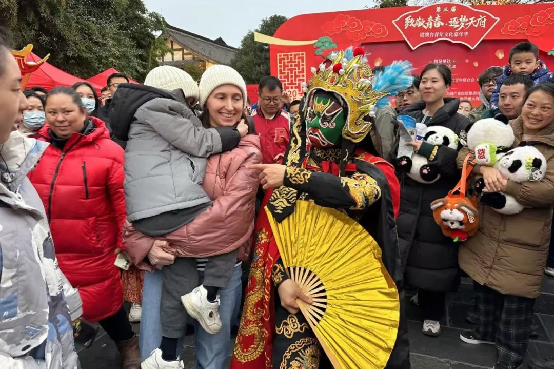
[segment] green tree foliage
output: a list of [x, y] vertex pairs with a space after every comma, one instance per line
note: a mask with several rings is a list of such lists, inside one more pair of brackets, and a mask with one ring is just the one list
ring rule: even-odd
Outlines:
[[[240, 47], [232, 63], [232, 67], [236, 69], [244, 78], [247, 84], [258, 84], [261, 78], [270, 74], [269, 49], [269, 45], [260, 43], [254, 41], [254, 31], [249, 31], [243, 39]], [[263, 19], [259, 28], [255, 31], [269, 36], [273, 36], [278, 28], [287, 20], [286, 16], [274, 15], [270, 17]]]
[[154, 36], [155, 31], [159, 34], [165, 30], [166, 24], [161, 15], [148, 12], [142, 0], [0, 0], [0, 23], [11, 30], [14, 46], [20, 48], [28, 44], [34, 44], [34, 52], [41, 56], [51, 53], [49, 62], [62, 69], [83, 78], [87, 78], [108, 68], [113, 67], [137, 80], [142, 81], [149, 69], [157, 65], [156, 58], [167, 51], [163, 38]]
[[381, 0], [380, 2], [379, 0], [377, 7], [380, 8], [397, 7], [408, 6], [408, 0]]
[[338, 45], [332, 41], [333, 40], [329, 37], [325, 36], [326, 37], [322, 37], [312, 46], [316, 49], [314, 53], [317, 55], [323, 56], [326, 50], [330, 50], [338, 47]]
[[203, 73], [202, 69], [198, 63], [188, 63], [184, 65], [183, 70], [184, 70], [197, 82], [199, 82]]

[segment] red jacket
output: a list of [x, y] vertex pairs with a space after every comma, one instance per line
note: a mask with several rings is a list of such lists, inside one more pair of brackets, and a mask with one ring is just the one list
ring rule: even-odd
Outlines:
[[[123, 303], [120, 271], [114, 264], [116, 257], [114, 253], [116, 248], [122, 248], [122, 228], [126, 218], [123, 184], [124, 177], [123, 166], [123, 148], [110, 140], [109, 131], [101, 120], [90, 116], [95, 128], [87, 134], [74, 133], [64, 147], [64, 152], [52, 145], [48, 147], [35, 169], [29, 176], [44, 204], [49, 221], [59, 266], [70, 282], [79, 292], [83, 302], [83, 317], [93, 322], [112, 316], [121, 308]], [[39, 140], [52, 141], [46, 124], [39, 132]]]
[[289, 113], [282, 111], [278, 111], [272, 119], [266, 119], [263, 114], [260, 108], [253, 111], [252, 117], [254, 121], [256, 130], [260, 137], [262, 152], [262, 162], [265, 164], [281, 163], [282, 160], [290, 139], [290, 124]]

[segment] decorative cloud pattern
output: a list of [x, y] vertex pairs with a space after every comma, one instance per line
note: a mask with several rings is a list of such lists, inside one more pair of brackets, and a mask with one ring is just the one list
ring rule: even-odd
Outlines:
[[385, 25], [375, 22], [367, 20], [361, 20], [357, 18], [343, 14], [339, 14], [333, 21], [326, 22], [322, 27], [323, 32], [329, 35], [333, 35], [346, 32], [347, 37], [351, 40], [358, 42], [370, 37], [381, 38], [388, 36], [388, 31]]
[[542, 10], [534, 14], [515, 18], [505, 23], [501, 31], [503, 35], [512, 35], [523, 34], [527, 36], [538, 36], [544, 34], [549, 30], [549, 26], [554, 25], [554, 7]]

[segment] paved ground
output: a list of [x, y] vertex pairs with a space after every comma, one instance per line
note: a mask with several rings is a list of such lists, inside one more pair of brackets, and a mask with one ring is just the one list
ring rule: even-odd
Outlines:
[[[412, 367], [417, 368], [446, 369], [491, 368], [495, 364], [496, 350], [493, 345], [481, 345], [477, 346], [466, 344], [460, 341], [459, 334], [473, 327], [464, 321], [468, 310], [472, 305], [472, 285], [468, 279], [464, 279], [459, 291], [448, 296], [446, 317], [442, 321], [442, 335], [438, 338], [432, 338], [425, 336], [421, 333], [421, 324], [418, 313], [418, 308], [410, 305], [408, 312], [409, 323]], [[530, 343], [526, 360], [530, 357], [545, 357], [554, 353], [554, 278], [544, 277], [542, 293], [535, 306], [535, 320], [539, 327], [539, 336]], [[118, 368], [120, 360], [114, 345], [104, 333], [100, 334], [92, 348], [80, 350], [79, 354], [83, 368]], [[185, 344], [183, 358], [187, 368], [195, 368], [194, 356], [193, 337], [189, 336]], [[140, 330], [136, 325], [136, 332]]]

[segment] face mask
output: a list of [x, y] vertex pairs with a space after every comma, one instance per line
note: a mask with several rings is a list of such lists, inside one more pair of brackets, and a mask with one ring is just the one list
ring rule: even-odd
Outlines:
[[41, 128], [45, 123], [45, 112], [43, 111], [31, 111], [29, 112], [24, 112], [23, 115], [23, 123], [28, 129], [33, 130], [37, 130]]
[[94, 111], [96, 107], [96, 103], [95, 100], [86, 98], [81, 98], [83, 104], [89, 114], [93, 112]]
[[343, 128], [346, 122], [346, 114], [338, 99], [327, 94], [323, 93], [316, 93], [309, 104], [306, 117], [307, 131], [307, 135], [310, 142], [316, 147], [322, 148], [336, 146], [340, 141]]

